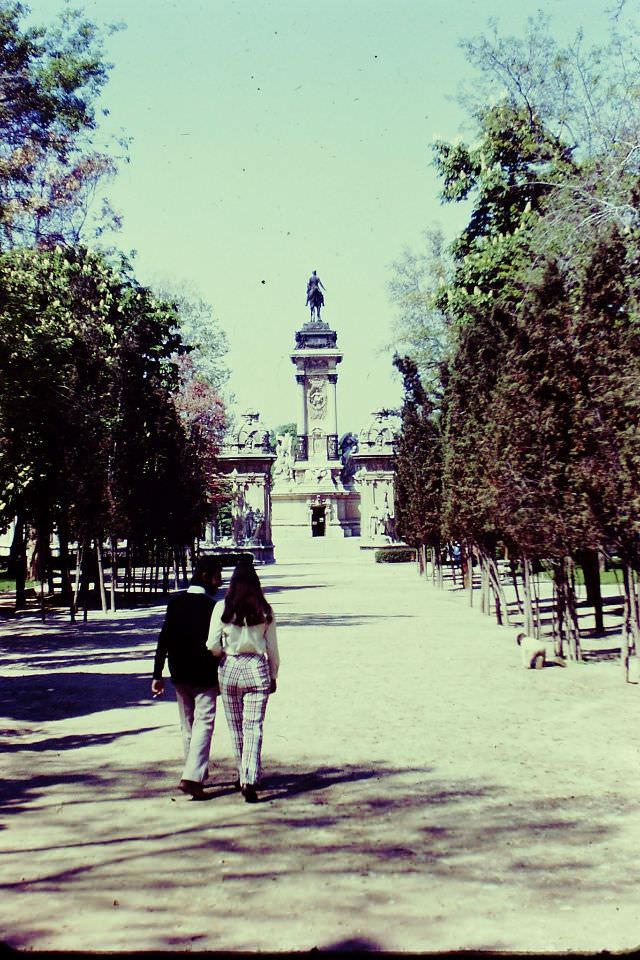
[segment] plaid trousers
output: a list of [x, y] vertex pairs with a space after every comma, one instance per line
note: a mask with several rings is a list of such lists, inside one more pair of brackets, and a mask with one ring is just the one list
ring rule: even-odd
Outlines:
[[260, 777], [263, 724], [270, 688], [270, 672], [266, 658], [256, 653], [222, 657], [219, 668], [219, 678], [220, 690], [239, 774], [241, 785], [258, 784]]

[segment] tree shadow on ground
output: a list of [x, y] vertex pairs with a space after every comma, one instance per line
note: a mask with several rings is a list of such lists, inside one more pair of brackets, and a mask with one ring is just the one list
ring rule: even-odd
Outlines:
[[[157, 726], [150, 726], [131, 730], [127, 730], [110, 733], [103, 733], [73, 734], [57, 737], [46, 737], [42, 739], [23, 742], [7, 743], [3, 745], [3, 753], [13, 753], [34, 752], [38, 753], [51, 751], [57, 753], [65, 751], [110, 744], [122, 737], [150, 732], [162, 728]], [[7, 731], [8, 734], [15, 736], [15, 731]], [[0, 784], [0, 792], [2, 788]]]
[[[136, 915], [129, 949], [144, 949], [159, 929], [173, 930], [171, 921], [178, 903], [185, 928], [196, 932], [203, 889], [215, 890], [217, 937], [227, 921], [233, 930], [281, 921], [284, 931], [296, 904], [312, 896], [315, 910], [325, 911], [352, 930], [357, 927], [350, 895], [341, 899], [339, 890], [366, 890], [374, 915], [389, 902], [397, 923], [401, 923], [403, 890], [431, 892], [436, 884], [450, 896], [476, 897], [478, 891], [498, 886], [550, 908], [579, 881], [581, 897], [611, 895], [612, 888], [630, 897], [640, 880], [634, 849], [620, 855], [615, 835], [633, 807], [618, 797], [612, 811], [612, 797], [550, 795], [536, 801], [516, 787], [509, 790], [476, 776], [449, 778], [426, 766], [403, 767], [377, 762], [315, 767], [272, 763], [261, 787], [262, 803], [248, 806], [230, 787], [231, 768], [216, 768], [209, 792], [215, 802], [202, 804], [175, 793], [175, 777], [149, 763], [119, 765], [116, 759], [90, 774], [28, 779], [20, 783], [22, 810], [45, 791], [51, 793], [47, 833], [13, 853], [20, 868], [0, 884], [5, 899], [15, 893], [40, 894], [44, 902], [68, 894], [72, 902], [92, 903], [91, 897], [116, 898]], [[77, 807], [79, 820], [90, 816], [90, 829], [79, 830], [73, 842], [68, 835], [69, 807]], [[37, 946], [37, 934], [15, 929], [9, 942], [15, 947]], [[57, 797], [71, 781], [74, 790], [66, 799], [66, 817], [56, 831]], [[56, 930], [57, 917], [40, 914], [39, 925]], [[152, 912], [146, 907], [149, 889], [158, 891]]]
[[[127, 826], [125, 834], [116, 839], [112, 822], [96, 820], [91, 837], [78, 845], [121, 844], [124, 853], [117, 860], [127, 859], [126, 844], [146, 840], [152, 845], [144, 854], [150, 866], [157, 855], [165, 857], [164, 871], [175, 857], [207, 857], [214, 848], [235, 853], [239, 876], [295, 875], [301, 864], [322, 874], [357, 869], [386, 872], [392, 864], [401, 874], [426, 869], [433, 874], [454, 872], [461, 879], [481, 879], [489, 868], [493, 882], [512, 882], [516, 874], [529, 873], [548, 887], [559, 888], [566, 880], [566, 870], [579, 863], [588, 887], [590, 869], [598, 866], [597, 845], [602, 844], [599, 857], [607, 859], [607, 842], [615, 828], [601, 821], [597, 801], [590, 797], [573, 797], [570, 809], [564, 797], [550, 797], [543, 806], [507, 796], [495, 785], [474, 780], [441, 780], [429, 768], [402, 768], [375, 764], [309, 769], [278, 769], [263, 782], [260, 828], [242, 816], [249, 809], [239, 800], [218, 810], [213, 834], [209, 815], [199, 822], [188, 821], [186, 804], [175, 814], [175, 828], [153, 831], [142, 821], [120, 818]], [[40, 792], [49, 784], [73, 781], [78, 788], [71, 802], [87, 802], [83, 794], [100, 788], [101, 796], [109, 792], [126, 806], [128, 800], [167, 789], [167, 776], [153, 777], [152, 772], [113, 765], [93, 774], [33, 778], [23, 782], [23, 793]], [[97, 865], [92, 862], [61, 871], [38, 870], [28, 884], [42, 885], [92, 873]], [[175, 877], [175, 884], [198, 885], [197, 870], [191, 868], [188, 876]], [[348, 849], [352, 861], [347, 868], [328, 856]], [[623, 882], [630, 885], [638, 882], [638, 867]], [[110, 854], [100, 860], [101, 871], [109, 864]], [[16, 880], [0, 885], [12, 889]], [[554, 849], [543, 848], [553, 838]], [[553, 864], [552, 875], [542, 876]]]
[[[302, 614], [295, 614], [287, 613], [278, 617], [277, 623], [278, 627], [291, 626], [297, 627], [326, 626], [331, 628], [364, 626], [373, 623], [380, 623], [381, 616], [376, 614], [368, 615], [352, 615], [310, 612]], [[404, 619], [416, 619], [415, 615], [407, 614], [384, 615], [384, 621], [392, 621]]]
[[0, 650], [5, 664], [20, 663], [32, 669], [67, 669], [78, 666], [89, 667], [103, 663], [125, 663], [149, 655], [149, 647], [154, 645], [162, 622], [163, 611], [151, 611], [143, 617], [128, 619], [110, 619], [71, 626], [67, 624], [46, 625], [46, 629], [31, 621], [26, 632], [13, 631], [3, 636], [0, 642]]
[[267, 583], [263, 584], [264, 592], [266, 596], [273, 594], [285, 594], [302, 590], [310, 591], [316, 589], [325, 589], [330, 585], [326, 583], [321, 583], [316, 581], [312, 583], [294, 585], [288, 584], [280, 585]]
[[121, 645], [124, 639], [131, 645], [138, 645], [148, 643], [149, 635], [155, 634], [160, 628], [165, 610], [153, 608], [143, 616], [129, 619], [107, 617], [99, 620], [77, 623], [73, 625], [59, 621], [44, 624], [32, 618], [19, 624], [12, 625], [13, 629], [6, 632], [0, 640], [0, 650], [8, 652], [35, 653], [49, 651], [54, 644], [68, 648], [78, 647], [86, 649], [96, 646], [108, 648]]
[[100, 785], [100, 776], [86, 772], [73, 773], [61, 771], [49, 774], [36, 774], [26, 778], [0, 780], [0, 808], [4, 814], [24, 811], [30, 803], [47, 794], [55, 787], [62, 784], [66, 786], [73, 785], [81, 786], [83, 791], [94, 786]]
[[112, 709], [141, 705], [151, 700], [150, 674], [126, 674], [77, 671], [69, 672], [56, 671], [3, 677], [0, 689], [0, 716], [24, 722], [46, 722], [87, 715]]

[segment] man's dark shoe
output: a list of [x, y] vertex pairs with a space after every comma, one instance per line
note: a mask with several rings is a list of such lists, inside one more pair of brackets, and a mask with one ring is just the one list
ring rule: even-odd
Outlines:
[[238, 777], [233, 783], [233, 789], [237, 791], [241, 789], [240, 779]]
[[258, 803], [258, 797], [255, 786], [251, 784], [248, 784], [241, 788], [241, 791], [244, 797], [246, 803]]
[[184, 793], [190, 795], [195, 799], [204, 799], [204, 791], [202, 786], [199, 782], [182, 779], [179, 784], [179, 789]]

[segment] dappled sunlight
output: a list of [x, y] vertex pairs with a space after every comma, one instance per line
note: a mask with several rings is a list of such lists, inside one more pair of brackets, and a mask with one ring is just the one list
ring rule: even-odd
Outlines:
[[[66, 799], [48, 815], [48, 832], [70, 834], [76, 806], [83, 810], [87, 836], [27, 845], [5, 852], [3, 891], [80, 901], [99, 911], [111, 897], [122, 909], [136, 910], [150, 888], [157, 890], [154, 909], [138, 914], [128, 947], [141, 948], [152, 941], [159, 924], [170, 927], [177, 908], [190, 914], [199, 898], [220, 906], [206, 945], [216, 946], [215, 929], [242, 931], [243, 923], [261, 919], [285, 927], [290, 912], [285, 903], [312, 889], [317, 910], [331, 910], [334, 916], [348, 921], [354, 909], [370, 910], [369, 897], [375, 894], [377, 905], [394, 902], [396, 916], [402, 916], [401, 894], [418, 883], [439, 882], [449, 890], [503, 885], [511, 896], [538, 897], [550, 904], [567, 894], [566, 885], [578, 869], [581, 876], [581, 897], [606, 895], [611, 883], [633, 891], [640, 877], [632, 852], [612, 868], [609, 847], [617, 832], [609, 802], [585, 797], [549, 797], [553, 810], [532, 804], [514, 789], [510, 794], [490, 783], [443, 779], [435, 769], [378, 764], [315, 767], [270, 765], [257, 807], [247, 808], [230, 786], [231, 769], [217, 769], [206, 792], [213, 802], [191, 802], [172, 789], [170, 778], [145, 764], [132, 768], [111, 763], [96, 773], [77, 775], [59, 786], [36, 778], [23, 794], [31, 799], [47, 789], [53, 801], [58, 792]], [[333, 890], [347, 881], [356, 887], [352, 897], [336, 903]], [[264, 883], [281, 885], [278, 903], [257, 893]], [[12, 942], [25, 948], [41, 936], [42, 922], [32, 939], [26, 932]], [[88, 809], [84, 803], [96, 793], [102, 802]], [[616, 816], [625, 816], [626, 804], [618, 802]]]
[[635, 853], [640, 812], [630, 778], [632, 755], [612, 750], [611, 732], [601, 720], [614, 706], [630, 719], [634, 708], [607, 664], [554, 671], [522, 671], [512, 637], [447, 593], [436, 592], [410, 569], [387, 571], [371, 563], [339, 587], [332, 565], [317, 568], [317, 585], [305, 595], [295, 566], [264, 570], [276, 613], [283, 664], [277, 695], [267, 709], [263, 779], [257, 804], [247, 805], [233, 787], [235, 773], [222, 709], [215, 724], [211, 767], [203, 801], [194, 801], [179, 792], [181, 744], [171, 684], [158, 702], [149, 697], [152, 654], [164, 607], [85, 623], [76, 634], [61, 623], [57, 633], [3, 636], [1, 647], [16, 659], [5, 664], [0, 711], [11, 776], [0, 783], [3, 908], [11, 945], [22, 949], [159, 950], [350, 950], [454, 949], [575, 948], [626, 942], [636, 926], [638, 869]]

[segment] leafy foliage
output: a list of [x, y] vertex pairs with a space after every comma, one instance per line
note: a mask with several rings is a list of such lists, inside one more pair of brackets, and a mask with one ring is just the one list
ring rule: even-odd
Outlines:
[[51, 28], [26, 27], [25, 22], [27, 8], [19, 3], [1, 2], [0, 7], [0, 82], [2, 86], [0, 101], [0, 249], [21, 245], [49, 245], [64, 241], [77, 242], [83, 233], [92, 232], [94, 236], [119, 222], [104, 198], [91, 216], [100, 183], [115, 172], [116, 162], [112, 155], [95, 146], [96, 103], [111, 69], [104, 59], [104, 32], [84, 17], [81, 11], [67, 8]]
[[81, 540], [123, 535], [141, 543], [153, 540], [175, 545], [189, 543], [196, 535], [217, 496], [215, 457], [224, 420], [221, 402], [211, 387], [194, 377], [181, 377], [175, 358], [187, 350], [176, 330], [175, 308], [138, 284], [125, 260], [112, 266], [101, 256], [82, 249], [61, 249], [13, 252], [0, 257], [0, 418], [3, 440], [0, 449], [0, 485], [5, 493], [1, 508], [4, 521], [18, 513], [36, 526], [59, 523]]
[[[575, 562], [586, 562], [597, 573], [597, 551], [614, 551], [624, 559], [628, 617], [640, 634], [631, 567], [640, 571], [640, 367], [638, 265], [640, 258], [639, 176], [640, 128], [638, 105], [640, 67], [631, 37], [615, 27], [606, 42], [588, 49], [581, 34], [564, 49], [550, 35], [548, 22], [542, 15], [531, 20], [524, 38], [502, 37], [496, 31], [466, 43], [467, 55], [481, 70], [473, 95], [466, 94], [479, 133], [474, 143], [436, 143], [435, 162], [443, 182], [443, 200], [470, 204], [468, 224], [451, 246], [448, 271], [406, 253], [403, 268], [396, 265], [391, 290], [415, 299], [417, 323], [405, 305], [403, 334], [413, 353], [400, 367], [405, 378], [405, 403], [397, 478], [399, 527], [410, 544], [439, 536], [458, 540], [475, 550], [491, 575], [490, 560], [499, 540], [524, 562], [547, 560], [555, 571], [560, 636], [564, 617], [576, 617], [570, 570]], [[439, 370], [439, 382], [429, 384], [429, 395], [438, 402], [439, 418], [434, 418], [415, 379], [419, 370]], [[441, 502], [434, 511], [436, 465], [428, 430], [436, 421], [440, 430]], [[435, 316], [443, 318], [448, 340], [444, 356], [428, 325]]]
[[442, 446], [440, 430], [434, 415], [434, 409], [423, 387], [415, 364], [411, 359], [395, 356], [394, 363], [404, 380], [404, 399], [401, 412], [401, 431], [396, 447], [395, 502], [396, 529], [401, 537], [413, 546], [439, 544], [441, 524], [442, 466]]

